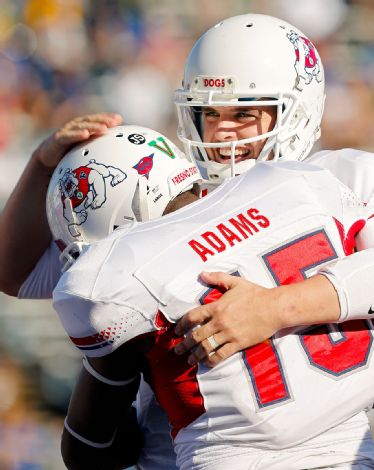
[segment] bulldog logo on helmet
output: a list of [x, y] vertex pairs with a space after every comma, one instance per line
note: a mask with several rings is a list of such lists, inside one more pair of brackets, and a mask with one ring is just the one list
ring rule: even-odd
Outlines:
[[127, 177], [126, 173], [117, 168], [98, 163], [94, 160], [90, 160], [87, 165], [83, 165], [75, 169], [67, 168], [59, 181], [59, 185], [63, 207], [63, 216], [69, 223], [68, 228], [71, 235], [75, 237], [81, 235], [77, 227], [86, 221], [88, 215], [86, 210], [89, 208], [96, 210], [102, 206], [106, 200], [106, 179], [111, 177], [110, 185], [113, 187], [125, 180]]
[[301, 36], [293, 30], [286, 34], [288, 38], [294, 46], [296, 58], [294, 66], [298, 76], [304, 80], [306, 85], [311, 83], [314, 77], [318, 83], [322, 81], [322, 74], [320, 64], [316, 52], [316, 50], [313, 44], [308, 38]]

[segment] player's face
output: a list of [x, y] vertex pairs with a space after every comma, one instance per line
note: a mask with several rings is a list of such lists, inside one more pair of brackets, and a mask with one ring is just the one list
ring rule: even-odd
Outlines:
[[[202, 112], [203, 136], [203, 141], [213, 143], [220, 142], [225, 143], [230, 141], [250, 138], [267, 132], [273, 129], [276, 119], [276, 107], [264, 106], [260, 107], [205, 107]], [[266, 141], [266, 139], [250, 143], [235, 148], [235, 163], [248, 159], [256, 159], [259, 155]], [[230, 163], [230, 157], [231, 151], [230, 147], [224, 147], [222, 148], [207, 148], [207, 153], [210, 159], [220, 163]]]

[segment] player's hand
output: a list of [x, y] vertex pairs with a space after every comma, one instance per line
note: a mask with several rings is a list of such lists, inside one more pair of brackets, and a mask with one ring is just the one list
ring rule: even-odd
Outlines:
[[[212, 367], [239, 351], [259, 343], [267, 339], [282, 327], [280, 319], [277, 314], [277, 308], [278, 288], [270, 289], [264, 288], [239, 277], [219, 272], [200, 274], [201, 280], [210, 285], [218, 286], [226, 291], [219, 300], [193, 309], [186, 313], [178, 323], [175, 331], [177, 335], [186, 335], [183, 341], [177, 345], [174, 349], [177, 354], [183, 354], [192, 349], [188, 358], [190, 364], [201, 362], [208, 366]], [[213, 336], [213, 340], [207, 339]], [[217, 343], [216, 348], [212, 347]]]
[[80, 142], [87, 140], [94, 134], [100, 135], [105, 133], [108, 128], [121, 124], [122, 118], [119, 114], [113, 113], [98, 113], [77, 117], [68, 122], [40, 144], [33, 154], [33, 158], [35, 158], [44, 166], [51, 169], [55, 168], [61, 159], [69, 149]]

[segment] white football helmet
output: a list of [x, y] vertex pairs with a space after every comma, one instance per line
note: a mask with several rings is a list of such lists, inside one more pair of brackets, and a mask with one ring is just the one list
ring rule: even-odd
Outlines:
[[[210, 29], [198, 39], [188, 57], [181, 89], [175, 91], [175, 97], [179, 122], [178, 137], [184, 144], [187, 153], [195, 158], [203, 176], [213, 183], [219, 184], [225, 179], [245, 171], [254, 164], [254, 160], [245, 160], [235, 165], [235, 147], [266, 139], [265, 144], [257, 160], [265, 160], [269, 158], [288, 160], [303, 160], [309, 153], [314, 143], [320, 137], [320, 124], [323, 112], [325, 96], [324, 91], [324, 73], [322, 63], [317, 51], [309, 39], [299, 30], [282, 20], [265, 15], [255, 14], [247, 14], [226, 19]], [[201, 111], [204, 106], [214, 107], [229, 106], [259, 106], [259, 98], [262, 106], [277, 106], [277, 118], [274, 128], [269, 132], [251, 138], [222, 143], [214, 143], [204, 142], [201, 126]], [[205, 148], [218, 148], [227, 147], [231, 149], [231, 165], [209, 161]]]
[[110, 233], [118, 226], [135, 221], [144, 221], [161, 216], [168, 203], [181, 193], [192, 187], [194, 183], [202, 181], [199, 170], [171, 141], [156, 131], [138, 126], [128, 125], [111, 128], [103, 135], [80, 144], [67, 153], [55, 169], [48, 188], [46, 205], [49, 224], [53, 236], [62, 253], [61, 260], [65, 271], [81, 252], [83, 246], [103, 238]]

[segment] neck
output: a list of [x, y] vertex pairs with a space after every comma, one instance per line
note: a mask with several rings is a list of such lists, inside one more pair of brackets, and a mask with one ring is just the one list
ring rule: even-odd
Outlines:
[[164, 215], [171, 213], [183, 207], [192, 203], [199, 199], [199, 197], [194, 193], [193, 189], [192, 189], [180, 194], [175, 198], [171, 201], [169, 203], [166, 207], [163, 214]]

